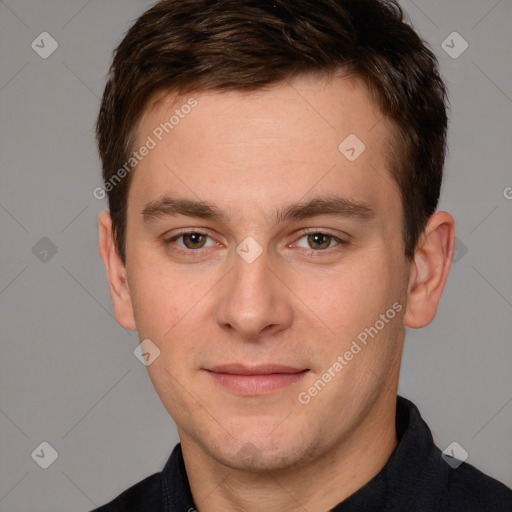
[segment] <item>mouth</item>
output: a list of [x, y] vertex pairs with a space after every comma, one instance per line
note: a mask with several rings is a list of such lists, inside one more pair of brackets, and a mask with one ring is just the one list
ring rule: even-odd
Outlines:
[[310, 370], [283, 365], [272, 364], [249, 367], [241, 364], [228, 364], [213, 367], [205, 370], [214, 381], [223, 387], [237, 394], [248, 396], [256, 396], [269, 394], [294, 384], [301, 380]]

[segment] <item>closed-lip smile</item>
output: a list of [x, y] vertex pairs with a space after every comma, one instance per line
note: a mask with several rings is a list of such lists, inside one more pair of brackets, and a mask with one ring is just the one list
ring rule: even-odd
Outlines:
[[310, 370], [291, 366], [273, 363], [260, 365], [250, 366], [239, 363], [232, 363], [215, 366], [205, 369], [212, 378], [218, 383], [229, 390], [238, 394], [246, 396], [256, 396], [269, 394], [295, 383], [301, 379]]

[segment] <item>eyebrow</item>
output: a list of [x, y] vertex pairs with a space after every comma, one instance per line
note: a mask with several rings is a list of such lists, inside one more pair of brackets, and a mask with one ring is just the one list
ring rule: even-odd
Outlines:
[[[293, 203], [274, 213], [275, 224], [279, 224], [291, 221], [303, 220], [324, 215], [336, 217], [355, 218], [361, 220], [370, 220], [376, 216], [376, 211], [366, 204], [348, 199], [347, 197], [331, 196], [316, 197], [306, 202]], [[181, 215], [218, 221], [227, 224], [228, 216], [215, 205], [205, 201], [199, 201], [182, 198], [176, 198], [165, 196], [147, 204], [142, 212], [144, 223], [149, 223], [156, 219]]]

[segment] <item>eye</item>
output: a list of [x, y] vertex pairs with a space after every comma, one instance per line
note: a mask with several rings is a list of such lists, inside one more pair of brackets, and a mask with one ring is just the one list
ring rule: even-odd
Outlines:
[[[333, 235], [328, 233], [318, 232], [310, 232], [300, 237], [295, 244], [300, 247], [307, 249], [311, 249], [315, 251], [323, 251], [337, 245], [347, 245], [347, 242]], [[305, 239], [305, 244], [300, 242]]]
[[[199, 232], [186, 232], [173, 236], [165, 241], [170, 245], [174, 245], [181, 250], [195, 250], [213, 246], [215, 243], [207, 234]], [[210, 239], [211, 244], [207, 245], [207, 243], [208, 239]]]

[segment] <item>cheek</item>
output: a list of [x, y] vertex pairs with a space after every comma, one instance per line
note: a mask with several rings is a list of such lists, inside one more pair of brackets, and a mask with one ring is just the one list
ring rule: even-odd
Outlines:
[[303, 301], [305, 305], [339, 337], [344, 339], [352, 335], [369, 323], [373, 323], [377, 319], [379, 314], [383, 313], [398, 299], [393, 297], [394, 292], [393, 273], [382, 256], [370, 258], [358, 256], [358, 260], [339, 267], [338, 271], [297, 281], [298, 290], [297, 294]]
[[142, 254], [142, 258], [133, 258], [134, 270], [131, 274], [130, 290], [137, 329], [140, 336], [158, 339], [163, 339], [168, 336], [173, 329], [200, 298], [198, 290], [191, 286], [191, 281], [181, 274], [172, 271], [160, 262], [145, 258]]

